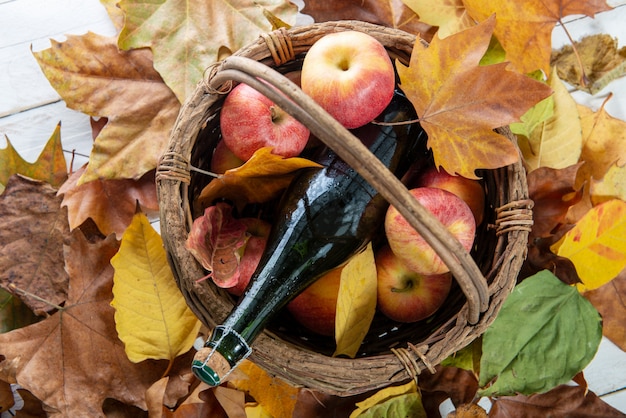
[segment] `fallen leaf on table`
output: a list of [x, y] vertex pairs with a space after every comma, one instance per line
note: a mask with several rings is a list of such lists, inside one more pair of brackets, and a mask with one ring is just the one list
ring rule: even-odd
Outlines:
[[583, 148], [583, 139], [580, 118], [576, 103], [553, 69], [547, 84], [553, 89], [553, 103], [554, 107], [552, 115], [542, 122], [538, 124], [528, 137], [519, 137], [518, 144], [524, 158], [524, 162], [529, 172], [540, 167], [550, 167], [556, 169], [568, 167], [578, 162]]
[[583, 146], [581, 157], [587, 164], [593, 178], [597, 180], [602, 179], [608, 170], [615, 164], [619, 166], [626, 165], [626, 122], [622, 120], [615, 118], [608, 114], [603, 105], [599, 110], [595, 112], [585, 106], [578, 105], [578, 109], [581, 119]]
[[114, 311], [110, 305], [113, 270], [109, 260], [118, 250], [118, 243], [112, 236], [94, 243], [89, 242], [79, 230], [75, 230], [66, 248], [66, 265], [70, 280], [67, 300], [63, 308], [41, 322], [0, 335], [0, 371], [8, 364], [16, 360], [15, 376], [19, 384], [43, 402], [50, 417], [89, 417], [104, 416], [102, 406], [105, 399], [111, 398], [146, 410], [145, 391], [164, 372], [153, 363], [134, 364], [128, 360], [122, 343], [115, 332]]
[[169, 134], [180, 109], [180, 103], [153, 67], [152, 53], [148, 50], [119, 51], [115, 37], [106, 37], [92, 33], [80, 36], [68, 35], [65, 42], [51, 41], [51, 48], [33, 53], [48, 80], [66, 103], [68, 107], [92, 116], [108, 117], [108, 122], [98, 135], [93, 146], [86, 170], [78, 184], [101, 178], [137, 179], [156, 167], [169, 139]]
[[618, 275], [626, 266], [626, 218], [626, 202], [618, 199], [613, 199], [596, 206], [584, 215], [576, 225], [564, 235], [562, 239], [552, 246], [552, 251], [561, 256], [570, 259], [576, 267], [582, 283], [577, 285], [578, 289], [582, 292], [595, 289], [607, 283]]
[[516, 1], [486, 0], [464, 0], [463, 2], [470, 16], [478, 21], [482, 21], [495, 13], [497, 17], [497, 22], [494, 34], [502, 44], [506, 53], [506, 59], [512, 63], [517, 71], [521, 73], [529, 73], [539, 69], [543, 70], [546, 74], [550, 73], [551, 39], [553, 30], [558, 23], [562, 23], [562, 17], [581, 14], [592, 17], [597, 13], [611, 9], [604, 0], [527, 0], [522, 2]]
[[67, 167], [61, 143], [60, 130], [61, 124], [59, 123], [37, 159], [34, 163], [30, 163], [24, 160], [17, 152], [9, 140], [9, 138], [5, 136], [7, 147], [0, 150], [0, 193], [2, 193], [6, 186], [10, 177], [15, 174], [19, 174], [37, 180], [45, 181], [54, 187], [59, 187], [67, 178]]
[[46, 302], [27, 295], [19, 294], [22, 301], [34, 312], [39, 315], [56, 310], [55, 305], [62, 305], [67, 296], [68, 276], [64, 266], [63, 244], [70, 237], [66, 211], [60, 207], [61, 200], [56, 191], [49, 184], [16, 175], [10, 178], [4, 193], [0, 195], [0, 285], [12, 293], [17, 291], [8, 286], [15, 285], [18, 292], [25, 291], [43, 298]]
[[294, 25], [297, 11], [296, 4], [282, 0], [257, 0], [253, 3], [243, 0], [213, 0], [209, 2], [198, 0], [186, 0], [183, 7], [179, 1], [169, 0], [160, 0], [149, 2], [140, 2], [124, 0], [117, 4], [125, 13], [125, 24], [119, 36], [118, 45], [125, 50], [148, 47], [154, 53], [154, 67], [162, 76], [166, 83], [175, 93], [181, 103], [194, 91], [197, 83], [202, 77], [206, 68], [218, 61], [218, 52], [220, 48], [228, 48], [231, 53], [257, 40], [260, 34], [272, 31], [272, 25], [264, 15], [264, 9], [286, 22]]
[[476, 179], [475, 170], [482, 168], [490, 169], [506, 166], [519, 160], [518, 151], [511, 141], [492, 130], [517, 121], [531, 107], [551, 94], [552, 90], [544, 84], [521, 74], [506, 70], [504, 63], [484, 66], [478, 65], [488, 47], [495, 22], [493, 16], [483, 23], [443, 39], [435, 37], [428, 47], [416, 42], [408, 68], [397, 62], [401, 87], [415, 107], [422, 127], [428, 134], [428, 146], [432, 149], [436, 167], [442, 166], [448, 173]]
[[583, 37], [580, 41], [574, 41], [575, 52], [572, 45], [566, 45], [560, 49], [552, 52], [551, 65], [557, 69], [560, 78], [582, 90], [587, 91], [591, 94], [596, 94], [612, 81], [626, 74], [626, 47], [618, 48], [618, 40], [606, 34], [595, 34]]
[[111, 303], [115, 310], [115, 321], [120, 340], [124, 342], [125, 350], [130, 360], [136, 363], [149, 359], [164, 359], [172, 362], [178, 356], [190, 350], [197, 336], [201, 324], [189, 308], [177, 285], [167, 260], [161, 237], [152, 227], [144, 214], [138, 212], [122, 237], [120, 248], [111, 261], [114, 271], [113, 299]]
[[611, 166], [602, 179], [600, 180], [591, 179], [591, 190], [590, 188], [591, 201], [595, 206], [608, 200], [619, 199], [626, 201], [626, 165], [620, 166], [616, 165]]
[[599, 288], [585, 292], [583, 296], [593, 304], [601, 315], [603, 319], [603, 335], [623, 350], [626, 351], [626, 305], [623, 300], [626, 300], [626, 270], [622, 270], [622, 272], [615, 278]]
[[402, 0], [402, 2], [417, 14], [421, 22], [438, 27], [437, 34], [440, 38], [444, 38], [475, 25], [475, 23], [468, 15], [462, 0], [452, 0], [438, 1], [434, 2], [430, 0]]
[[102, 234], [106, 236], [113, 233], [120, 238], [134, 217], [138, 203], [143, 211], [158, 211], [154, 171], [148, 172], [138, 180], [126, 179], [99, 179], [78, 185], [79, 179], [85, 171], [85, 166], [73, 173], [70, 177], [61, 187], [58, 193], [63, 195], [62, 206], [68, 207], [68, 217], [71, 230], [77, 228], [89, 218], [93, 220]]

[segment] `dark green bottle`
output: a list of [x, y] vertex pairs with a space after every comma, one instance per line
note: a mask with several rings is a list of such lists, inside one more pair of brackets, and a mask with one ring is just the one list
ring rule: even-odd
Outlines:
[[[382, 223], [388, 204], [360, 175], [328, 148], [324, 148], [313, 160], [322, 164], [325, 168], [304, 170], [292, 183], [279, 206], [278, 214], [264, 254], [244, 294], [223, 324], [216, 327], [203, 348], [197, 353], [191, 369], [203, 381], [210, 385], [218, 385], [229, 372], [251, 353], [250, 345], [272, 317], [292, 299], [326, 272], [341, 265], [365, 246]], [[426, 154], [426, 135], [419, 124], [415, 123], [392, 125], [369, 124], [352, 131], [397, 177], [401, 177], [415, 160]], [[410, 102], [401, 91], [397, 90], [390, 104], [376, 120], [388, 123], [415, 120], [417, 116]]]

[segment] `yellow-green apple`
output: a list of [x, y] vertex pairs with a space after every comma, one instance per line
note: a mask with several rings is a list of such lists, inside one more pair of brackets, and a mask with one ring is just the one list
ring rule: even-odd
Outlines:
[[378, 307], [383, 314], [393, 320], [406, 323], [419, 321], [432, 315], [442, 306], [450, 291], [452, 280], [452, 275], [447, 273], [432, 275], [424, 275], [413, 271], [399, 258], [392, 252], [390, 246], [385, 246], [376, 252], [377, 284], [377, 295]]
[[310, 134], [308, 128], [286, 112], [261, 93], [246, 84], [239, 84], [227, 95], [220, 113], [220, 126], [223, 140], [228, 148], [240, 159], [246, 161], [259, 149], [265, 147], [273, 147], [272, 153], [286, 157], [294, 157], [300, 154], [306, 145]]
[[[426, 241], [408, 222], [398, 211], [394, 206], [390, 206], [387, 211], [384, 222], [385, 234], [392, 250], [411, 270], [424, 275], [440, 274], [448, 272], [449, 268], [430, 245]], [[472, 212], [468, 205], [460, 198], [454, 194], [445, 190], [431, 187], [420, 187], [409, 190], [412, 196], [437, 218], [460, 243], [465, 250], [469, 251], [473, 244], [476, 228], [476, 223]]]
[[329, 336], [333, 336], [335, 331], [335, 322], [337, 302], [341, 276], [342, 267], [331, 270], [308, 287], [288, 304], [287, 308], [292, 315], [301, 325], [310, 330], [321, 335]]
[[313, 44], [304, 58], [301, 74], [301, 88], [332, 116], [344, 126], [349, 129], [358, 127], [370, 122], [384, 110], [391, 100], [395, 90], [395, 75], [392, 63], [384, 46], [374, 37], [358, 31], [345, 31], [325, 35]]
[[213, 153], [210, 166], [212, 172], [218, 174], [222, 174], [230, 169], [236, 168], [242, 165], [245, 162], [239, 158], [228, 148], [223, 140], [220, 140], [216, 146]]
[[271, 228], [271, 224], [263, 220], [256, 218], [243, 218], [239, 220], [247, 226], [246, 233], [249, 235], [243, 247], [240, 249], [241, 253], [238, 271], [238, 279], [235, 285], [226, 289], [230, 293], [237, 296], [241, 296], [245, 290], [256, 268], [265, 249], [266, 244]]
[[458, 175], [453, 175], [449, 174], [443, 169], [439, 170], [434, 166], [429, 166], [418, 178], [414, 187], [434, 187], [446, 190], [455, 194], [465, 201], [473, 212], [477, 225], [480, 225], [483, 219], [485, 204], [485, 192], [480, 182], [476, 180], [471, 179]]

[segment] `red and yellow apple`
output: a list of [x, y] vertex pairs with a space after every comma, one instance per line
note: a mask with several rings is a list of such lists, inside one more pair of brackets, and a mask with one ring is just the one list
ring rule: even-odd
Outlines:
[[301, 89], [312, 98], [332, 116], [349, 130], [369, 123], [384, 110], [391, 100], [395, 90], [395, 74], [392, 63], [384, 46], [374, 37], [358, 31], [344, 31], [325, 35], [313, 44], [304, 58], [301, 74]]
[[318, 334], [328, 336], [333, 336], [335, 331], [335, 326], [336, 310], [339, 291], [342, 267], [331, 270], [308, 287], [288, 304], [287, 308], [294, 318], [304, 327]]
[[218, 174], [224, 174], [227, 170], [236, 168], [242, 165], [245, 162], [239, 158], [228, 148], [223, 140], [219, 141], [215, 148], [212, 156], [211, 163], [210, 167], [212, 172]]
[[438, 170], [435, 166], [431, 166], [422, 173], [418, 178], [415, 187], [433, 187], [442, 189], [453, 193], [465, 201], [473, 212], [477, 225], [480, 225], [483, 219], [485, 206], [485, 192], [479, 181], [471, 179], [458, 175], [454, 175], [448, 174], [444, 169]]
[[385, 246], [376, 252], [377, 282], [377, 295], [378, 307], [383, 314], [393, 320], [406, 323], [419, 321], [432, 315], [440, 308], [449, 294], [452, 282], [452, 275], [447, 273], [432, 275], [424, 275], [413, 271], [399, 258], [392, 252], [390, 246]]
[[228, 95], [225, 100], [220, 115], [220, 125], [223, 140], [225, 144], [239, 159], [246, 161], [259, 149], [265, 147], [273, 147], [272, 153], [286, 157], [294, 157], [300, 154], [306, 145], [310, 134], [308, 128], [286, 112], [261, 93], [246, 84], [238, 84]]
[[[385, 233], [391, 249], [411, 270], [424, 275], [442, 274], [450, 270], [437, 253], [427, 242], [408, 222], [398, 211], [394, 206], [390, 206], [386, 214], [384, 222]], [[435, 216], [460, 243], [465, 250], [469, 251], [473, 244], [476, 228], [476, 223], [472, 212], [468, 205], [460, 198], [454, 194], [445, 190], [431, 187], [412, 188], [410, 192], [417, 201]]]

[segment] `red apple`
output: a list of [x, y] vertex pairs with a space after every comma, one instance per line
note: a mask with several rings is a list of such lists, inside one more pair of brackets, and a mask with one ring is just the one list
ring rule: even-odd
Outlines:
[[444, 169], [439, 170], [435, 167], [431, 166], [423, 173], [419, 177], [414, 187], [433, 187], [443, 189], [453, 193], [465, 201], [473, 212], [477, 226], [481, 223], [484, 215], [485, 201], [485, 192], [479, 181], [471, 179], [458, 175], [450, 175]]
[[423, 275], [415, 272], [408, 268], [405, 263], [392, 252], [388, 245], [378, 250], [376, 256], [377, 278], [378, 282], [377, 293], [378, 307], [383, 314], [393, 320], [401, 322], [415, 322], [427, 318], [436, 312], [442, 305], [450, 291], [453, 276], [449, 273], [433, 275]]
[[[384, 223], [385, 231], [391, 250], [412, 270], [423, 275], [441, 274], [450, 271], [447, 266], [435, 251], [398, 211], [395, 207], [390, 206], [386, 214]], [[476, 228], [476, 223], [472, 212], [468, 205], [460, 198], [452, 193], [444, 190], [430, 187], [422, 187], [409, 190], [411, 194], [444, 225], [454, 237], [458, 239], [464, 249], [469, 251], [473, 244]]]
[[230, 169], [236, 168], [242, 165], [245, 162], [239, 158], [228, 148], [223, 140], [219, 141], [213, 153], [211, 161], [211, 172], [218, 174], [222, 174]]
[[356, 31], [345, 31], [325, 35], [313, 44], [304, 58], [301, 75], [301, 89], [312, 98], [332, 116], [344, 126], [349, 129], [358, 127], [370, 122], [384, 110], [391, 100], [395, 90], [395, 75], [392, 63], [384, 46], [370, 35]]
[[225, 100], [220, 115], [220, 124], [223, 140], [228, 148], [240, 159], [246, 161], [259, 149], [265, 147], [273, 147], [272, 153], [286, 157], [294, 157], [300, 154], [306, 145], [309, 135], [309, 130], [301, 123], [255, 89], [245, 84], [238, 84], [228, 95]]
[[287, 308], [292, 315], [301, 325], [310, 330], [321, 335], [333, 336], [335, 331], [335, 323], [336, 309], [339, 290], [342, 267], [330, 271], [308, 287], [288, 304]]
[[236, 285], [227, 289], [228, 292], [236, 296], [241, 296], [245, 290], [256, 268], [265, 249], [266, 243], [272, 226], [268, 222], [255, 218], [242, 218], [240, 221], [247, 225], [247, 233], [250, 234], [245, 244], [242, 248], [243, 253], [240, 260], [239, 267], [239, 278]]

